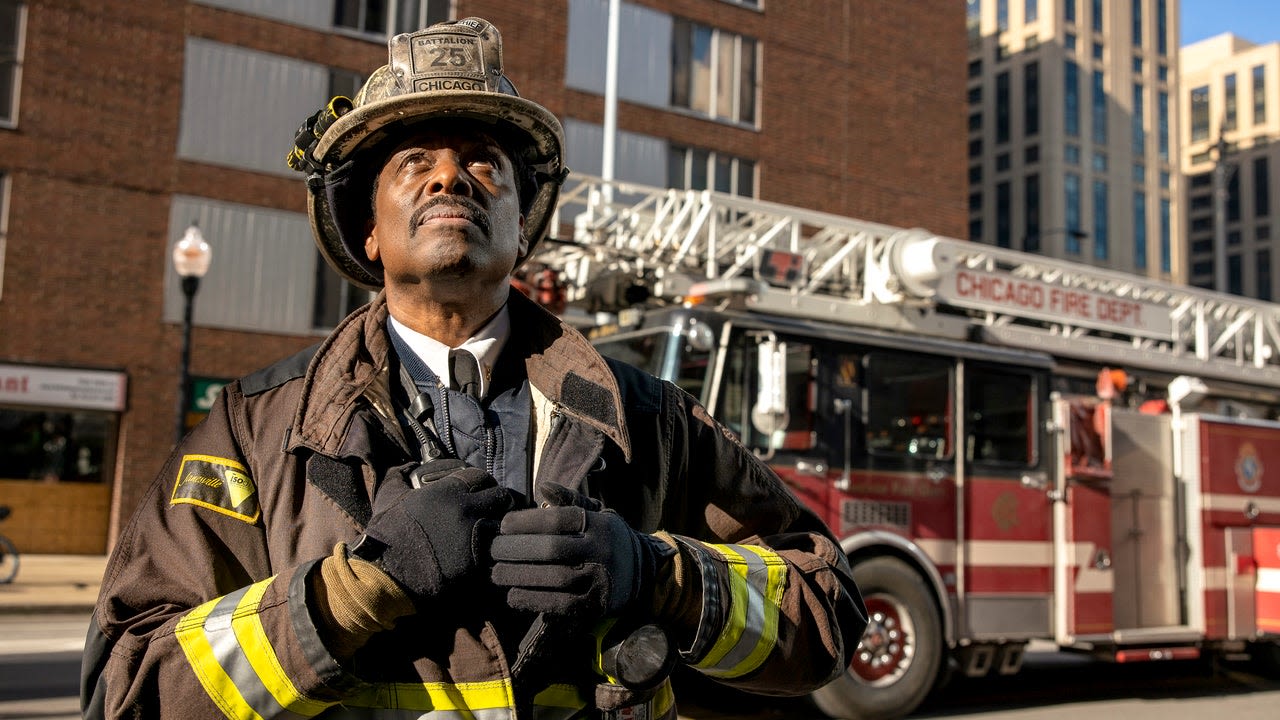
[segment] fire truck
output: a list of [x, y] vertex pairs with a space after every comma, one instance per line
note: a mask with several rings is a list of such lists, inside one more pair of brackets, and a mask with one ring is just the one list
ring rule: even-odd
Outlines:
[[1017, 673], [1028, 643], [1036, 641], [1122, 663], [1224, 657], [1280, 666], [1280, 306], [1015, 251], [714, 192], [661, 189], [578, 176], [561, 196], [552, 236], [528, 265], [532, 291], [582, 327], [602, 353], [637, 365], [686, 389], [758, 454], [838, 536], [865, 597], [871, 622], [844, 675], [813, 696], [820, 709], [841, 718], [896, 718], [910, 713], [945, 677]]

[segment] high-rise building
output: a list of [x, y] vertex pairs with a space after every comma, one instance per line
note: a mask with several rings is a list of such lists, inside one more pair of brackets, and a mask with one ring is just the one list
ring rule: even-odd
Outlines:
[[1184, 123], [1179, 137], [1185, 178], [1185, 217], [1189, 250], [1189, 284], [1270, 301], [1278, 297], [1274, 283], [1280, 255], [1272, 252], [1272, 238], [1280, 208], [1280, 188], [1271, 176], [1280, 169], [1280, 64], [1280, 41], [1258, 46], [1232, 34], [1223, 34], [1181, 48], [1181, 92], [1178, 101]]
[[[198, 420], [223, 384], [315, 343], [366, 294], [340, 281], [318, 256], [307, 221], [303, 178], [284, 163], [299, 123], [335, 94], [354, 94], [368, 72], [386, 62], [388, 35], [446, 18], [486, 17], [504, 33], [507, 73], [521, 93], [544, 104], [565, 122], [568, 167], [581, 174], [601, 171], [607, 0], [99, 0], [0, 0], [0, 372], [0, 498], [15, 509], [4, 530], [27, 552], [100, 552], [162, 471], [181, 422]], [[957, 237], [965, 231], [962, 7], [954, 0], [698, 0], [622, 1], [616, 178], [655, 185], [715, 190]], [[196, 295], [190, 348], [191, 404], [177, 408], [185, 299], [170, 259], [172, 247], [194, 220], [213, 250], [212, 264]]]
[[967, 0], [969, 51], [969, 239], [976, 241], [1178, 282], [1183, 272], [1177, 205], [1179, 182], [1176, 115], [1178, 0]]

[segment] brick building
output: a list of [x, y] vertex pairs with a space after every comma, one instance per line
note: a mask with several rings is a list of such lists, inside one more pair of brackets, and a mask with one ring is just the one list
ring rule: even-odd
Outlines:
[[[298, 123], [332, 94], [353, 94], [368, 72], [386, 61], [386, 35], [441, 17], [486, 16], [504, 32], [507, 73], [524, 95], [544, 103], [566, 123], [569, 167], [598, 174], [602, 131], [606, 0], [362, 0], [27, 0], [0, 0], [0, 199], [0, 501], [16, 510], [4, 529], [22, 549], [35, 552], [103, 552], [161, 469], [175, 439], [183, 299], [170, 260], [171, 247], [195, 220], [213, 249], [213, 263], [196, 296], [190, 362], [194, 402], [182, 419], [197, 419], [206, 397], [222, 383], [317, 342], [363, 295], [325, 268], [310, 240], [301, 179], [282, 163]], [[657, 185], [709, 187], [767, 200], [961, 237], [967, 226], [964, 115], [965, 59], [964, 10], [953, 0], [902, 3], [889, 0], [639, 0], [623, 3], [617, 177]]]

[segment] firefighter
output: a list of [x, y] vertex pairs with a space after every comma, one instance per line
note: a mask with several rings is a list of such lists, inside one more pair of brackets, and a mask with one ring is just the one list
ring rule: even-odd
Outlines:
[[318, 346], [227, 385], [208, 417], [176, 449], [117, 542], [106, 572], [85, 649], [81, 698], [86, 717], [623, 717], [675, 718], [668, 658], [741, 689], [778, 694], [805, 694], [842, 672], [867, 620], [846, 559], [826, 527], [689, 395], [636, 369], [602, 359], [580, 335], [510, 286], [511, 275], [542, 238], [563, 178], [561, 125], [546, 109], [518, 95], [503, 73], [500, 32], [485, 20], [470, 18], [391, 38], [388, 65], [376, 70], [353, 102], [338, 98], [304, 124], [289, 162], [307, 172], [309, 213], [318, 247], [344, 278], [382, 292], [350, 315]]

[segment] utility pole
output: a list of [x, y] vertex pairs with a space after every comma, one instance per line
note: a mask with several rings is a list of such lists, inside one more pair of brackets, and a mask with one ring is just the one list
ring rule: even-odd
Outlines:
[[616, 137], [617, 133], [618, 75], [620, 0], [610, 0], [608, 10], [606, 55], [605, 102], [603, 130], [602, 165], [602, 177], [606, 182], [604, 199], [607, 204], [612, 202], [612, 182], [615, 176]]

